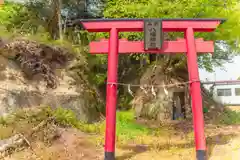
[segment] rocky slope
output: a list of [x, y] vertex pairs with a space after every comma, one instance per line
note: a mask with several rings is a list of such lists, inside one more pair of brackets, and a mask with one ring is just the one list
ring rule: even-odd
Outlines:
[[77, 115], [80, 120], [91, 122], [98, 119], [100, 114], [97, 108], [102, 106], [102, 102], [98, 95], [98, 91], [88, 83], [87, 79], [84, 75], [87, 67], [83, 56], [74, 54], [71, 50], [65, 48], [47, 45], [22, 38], [20, 39], [15, 39], [7, 42], [1, 41], [0, 44], [0, 105], [1, 103], [0, 111], [0, 115], [6, 114], [19, 108], [28, 107], [34, 107], [42, 105], [46, 106], [67, 108], [73, 110]]

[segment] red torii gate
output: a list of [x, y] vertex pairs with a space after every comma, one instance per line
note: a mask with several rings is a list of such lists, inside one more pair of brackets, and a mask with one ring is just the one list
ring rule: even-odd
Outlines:
[[[196, 156], [198, 160], [206, 160], [206, 142], [204, 132], [204, 121], [202, 107], [202, 101], [197, 59], [197, 53], [214, 53], [214, 43], [211, 41], [203, 41], [203, 39], [194, 39], [194, 32], [213, 32], [225, 19], [91, 19], [89, 20], [79, 20], [75, 21], [75, 24], [81, 22], [86, 30], [90, 32], [109, 32], [110, 36], [109, 40], [104, 40], [97, 42], [90, 42], [90, 53], [95, 54], [103, 54], [108, 53], [107, 93], [106, 100], [106, 115], [105, 150], [105, 160], [114, 160], [115, 158], [116, 111], [117, 97], [117, 80], [118, 58], [119, 53], [127, 54], [130, 53], [154, 53], [158, 54], [179, 53], [186, 53], [188, 67], [190, 86], [190, 91], [192, 103], [192, 107], [194, 128], [196, 151]], [[141, 31], [147, 32], [144, 41], [128, 41], [125, 39], [119, 40], [118, 35], [119, 32], [143, 32]], [[185, 39], [179, 39], [175, 41], [166, 41], [162, 43], [157, 42], [163, 40], [158, 36], [162, 36], [162, 32], [184, 32], [185, 36]], [[150, 26], [149, 28], [146, 24]]]

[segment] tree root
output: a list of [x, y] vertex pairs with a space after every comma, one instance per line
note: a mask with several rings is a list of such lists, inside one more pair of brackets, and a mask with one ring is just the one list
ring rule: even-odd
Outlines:
[[48, 123], [53, 121], [55, 119], [51, 117], [46, 120], [44, 120], [37, 125], [36, 127], [32, 128], [28, 135], [24, 136], [24, 135], [19, 133], [12, 136], [6, 139], [2, 140], [0, 140], [0, 159], [9, 155], [13, 153], [14, 151], [23, 149], [24, 148], [27, 146], [31, 148], [32, 149], [31, 145], [28, 139], [28, 138], [30, 139], [34, 133], [38, 132], [42, 128], [48, 124]]

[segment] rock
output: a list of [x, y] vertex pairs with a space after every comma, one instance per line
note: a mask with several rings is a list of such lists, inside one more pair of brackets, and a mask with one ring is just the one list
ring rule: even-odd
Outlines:
[[[183, 105], [178, 103], [175, 104], [175, 107], [177, 104], [177, 111], [183, 112], [182, 111], [181, 107], [185, 108], [185, 110], [187, 113], [188, 109], [186, 109], [187, 105], [187, 97], [185, 96], [188, 91], [187, 91], [185, 86], [183, 85], [175, 86], [172, 84], [177, 83], [181, 83], [181, 81], [177, 80], [178, 79], [164, 74], [163, 75], [162, 68], [158, 66], [154, 69], [150, 67], [144, 74], [141, 78], [140, 83], [143, 84], [152, 84], [160, 87], [145, 87], [145, 91], [147, 91], [147, 93], [145, 92], [141, 89], [138, 90], [132, 102], [132, 104], [135, 109], [136, 113], [136, 117], [140, 117], [145, 118], [157, 120], [161, 122], [168, 122], [173, 120], [173, 116], [174, 112], [173, 107], [174, 104], [179, 97], [174, 95], [177, 93], [184, 93], [183, 98], [185, 102], [183, 102]], [[162, 87], [160, 86], [165, 86], [163, 85], [170, 85], [167, 87]], [[178, 113], [178, 115], [184, 114], [182, 113]], [[151, 88], [154, 88], [154, 95], [153, 93], [153, 89]]]
[[[191, 99], [189, 91], [188, 74], [187, 69], [176, 68], [170, 72], [165, 73], [160, 63], [159, 65], [149, 67], [142, 76], [140, 80], [141, 85], [148, 84], [148, 86], [148, 87], [145, 87], [145, 92], [143, 89], [139, 88], [135, 94], [134, 92], [134, 99], [132, 100], [132, 104], [135, 109], [136, 117], [140, 117], [144, 118], [157, 120], [163, 122], [167, 122], [173, 120], [180, 120], [184, 118], [190, 121], [192, 118], [192, 114]], [[204, 113], [205, 120], [215, 120], [223, 113], [224, 109], [223, 105], [216, 102], [211, 96], [208, 90], [201, 86], [201, 91], [203, 102], [203, 109], [207, 108], [207, 112]], [[153, 87], [154, 89], [155, 93], [153, 94], [152, 90], [152, 86], [149, 85], [157, 86], [159, 87]], [[166, 84], [168, 86], [161, 87]], [[180, 97], [180, 104], [178, 101]], [[182, 85], [175, 85], [180, 84]]]
[[58, 83], [56, 88], [52, 89], [46, 87], [46, 82], [43, 80], [36, 77], [30, 80], [25, 78], [24, 74], [17, 64], [13, 61], [0, 56], [0, 60], [1, 64], [0, 68], [0, 116], [5, 115], [19, 108], [30, 107], [35, 107], [43, 105], [45, 106], [49, 106], [54, 108], [61, 107], [72, 110], [77, 116], [81, 121], [91, 122], [98, 119], [100, 117], [97, 107], [102, 103], [95, 98], [93, 92], [98, 92], [92, 88], [87, 84], [79, 84], [69, 75], [67, 70], [62, 69], [57, 78]]
[[9, 138], [2, 140], [0, 140], [0, 155], [1, 159], [5, 157], [8, 153], [6, 153], [11, 151], [9, 150], [13, 150], [17, 148], [20, 148], [21, 145], [22, 147], [25, 142], [26, 144], [26, 142], [23, 136], [19, 134], [17, 134]]

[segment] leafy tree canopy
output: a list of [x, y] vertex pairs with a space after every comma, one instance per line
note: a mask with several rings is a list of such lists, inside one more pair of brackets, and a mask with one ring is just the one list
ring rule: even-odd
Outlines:
[[[240, 49], [238, 41], [240, 34], [239, 28], [240, 14], [240, 5], [237, 0], [170, 0], [108, 0], [40, 0], [28, 0], [24, 3], [18, 4], [7, 2], [0, 10], [0, 22], [7, 30], [16, 32], [17, 31], [24, 32], [32, 34], [42, 32], [48, 33], [52, 38], [56, 38], [59, 33], [59, 14], [64, 22], [61, 22], [63, 25], [65, 20], [73, 18], [83, 18], [102, 17], [102, 11], [104, 8], [103, 16], [106, 18], [225, 18], [228, 20], [213, 33], [200, 33], [196, 34], [196, 37], [203, 37], [207, 40], [216, 40], [215, 53], [213, 56], [207, 55], [199, 56], [199, 66], [208, 70], [208, 71], [212, 71], [213, 66], [221, 66], [224, 61], [229, 61]], [[121, 33], [122, 36], [131, 40], [142, 39], [142, 33]], [[169, 33], [167, 38], [174, 39], [179, 36], [184, 36], [181, 34]], [[180, 62], [184, 63], [183, 56], [177, 56]], [[138, 60], [139, 56], [134, 55]], [[82, 34], [79, 39], [83, 39]], [[80, 35], [75, 33], [74, 33], [74, 35]], [[108, 36], [105, 33], [104, 36]], [[86, 34], [84, 36], [86, 39]]]
[[[236, 54], [240, 47], [237, 42], [240, 36], [239, 26], [240, 18], [240, 6], [237, 0], [215, 0], [217, 1], [209, 0], [147, 0], [108, 0], [107, 5], [104, 11], [104, 17], [109, 18], [225, 18], [228, 20], [213, 33], [200, 33], [196, 34], [197, 38], [199, 36], [203, 37], [207, 40], [217, 40], [216, 43], [215, 52], [214, 56], [205, 55], [203, 56], [199, 56], [199, 66], [208, 70], [208, 71], [212, 71], [212, 65], [221, 66], [224, 61], [228, 61]], [[142, 39], [142, 35], [140, 34], [127, 33], [123, 36], [129, 39]], [[178, 34], [170, 34], [170, 37], [174, 39], [178, 36], [183, 36]]]
[[[0, 8], [1, 18], [0, 23], [8, 29], [6, 30], [13, 31], [20, 30], [21, 32], [25, 32], [33, 34], [38, 32], [45, 31], [50, 34], [51, 38], [59, 38], [56, 36], [60, 34], [58, 33], [60, 25], [64, 25], [65, 22], [71, 19], [80, 18], [86, 18], [101, 17], [104, 4], [102, 0], [42, 0], [25, 0], [24, 2], [20, 3], [6, 1], [2, 8]], [[59, 23], [60, 18], [61, 22]]]

